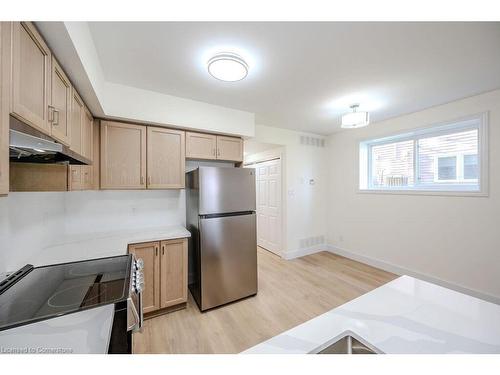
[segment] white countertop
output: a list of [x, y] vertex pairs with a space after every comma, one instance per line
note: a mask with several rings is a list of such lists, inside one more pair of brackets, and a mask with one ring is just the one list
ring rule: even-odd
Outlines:
[[349, 333], [380, 352], [389, 354], [404, 353], [409, 354], [430, 353], [500, 353], [500, 306], [442, 287], [407, 276], [402, 276], [366, 294], [249, 349], [242, 353], [304, 354], [317, 352]]
[[180, 225], [168, 226], [149, 228], [143, 228], [135, 230], [127, 230], [91, 233], [82, 233], [77, 235], [57, 237], [57, 243], [44, 248], [40, 253], [36, 254], [30, 261], [34, 266], [38, 266], [76, 261], [121, 255], [127, 254], [128, 244], [190, 237], [190, 233], [187, 229]]
[[6, 330], [0, 332], [0, 354], [14, 353], [19, 354], [73, 354], [78, 353], [101, 354], [107, 353], [112, 329], [114, 310], [114, 304], [103, 306], [42, 321]]

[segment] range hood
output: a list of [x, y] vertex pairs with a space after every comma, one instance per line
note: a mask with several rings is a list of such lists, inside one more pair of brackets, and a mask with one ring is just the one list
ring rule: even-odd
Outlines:
[[9, 149], [10, 161], [15, 162], [42, 163], [64, 163], [80, 165], [91, 165], [91, 161], [85, 158], [71, 150], [66, 146], [57, 142], [50, 137], [27, 125], [11, 117], [10, 124], [10, 136]]

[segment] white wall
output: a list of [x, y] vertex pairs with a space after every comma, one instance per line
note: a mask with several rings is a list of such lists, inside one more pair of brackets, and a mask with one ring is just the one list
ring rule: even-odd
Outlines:
[[[284, 196], [282, 201], [284, 206], [284, 222], [285, 239], [283, 257], [290, 258], [319, 250], [322, 246], [319, 242], [322, 236], [326, 236], [326, 207], [325, 202], [327, 183], [327, 169], [324, 162], [327, 153], [325, 148], [314, 146], [300, 144], [300, 136], [311, 136], [317, 139], [322, 139], [322, 136], [260, 125], [256, 125], [256, 136], [253, 141], [283, 146], [283, 166]], [[314, 179], [314, 185], [309, 184], [310, 179]]]
[[[371, 125], [366, 128], [340, 132], [329, 137], [329, 147], [327, 163], [329, 176], [328, 199], [328, 242], [340, 253], [390, 269], [426, 277], [431, 280], [470, 290], [478, 295], [500, 300], [500, 90], [468, 98]], [[378, 137], [405, 130], [450, 120], [489, 110], [489, 197], [424, 196], [366, 193], [357, 193], [358, 181], [357, 169], [359, 140]]]
[[179, 224], [185, 225], [185, 199], [183, 190], [153, 191], [138, 191], [109, 191], [12, 193], [0, 199], [0, 273], [17, 269], [29, 262], [32, 257], [52, 245], [57, 244], [61, 237], [84, 235], [88, 233], [100, 233], [108, 231], [119, 231]]

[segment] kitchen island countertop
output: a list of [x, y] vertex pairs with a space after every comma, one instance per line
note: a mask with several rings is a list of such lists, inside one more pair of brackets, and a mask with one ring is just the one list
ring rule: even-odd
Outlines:
[[492, 353], [500, 353], [500, 306], [486, 301], [408, 276], [402, 276], [349, 302], [255, 346], [243, 352], [249, 354], [297, 354], [316, 353], [348, 334], [355, 337], [379, 353], [396, 354]]

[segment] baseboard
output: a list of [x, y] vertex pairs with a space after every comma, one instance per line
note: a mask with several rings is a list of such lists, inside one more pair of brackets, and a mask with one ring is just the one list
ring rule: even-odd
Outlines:
[[322, 245], [322, 250], [326, 249], [330, 252], [347, 258], [352, 259], [389, 272], [399, 275], [407, 275], [445, 287], [468, 295], [500, 305], [500, 297], [492, 295], [443, 280], [439, 278], [412, 270], [387, 262], [363, 255], [331, 245]]
[[300, 249], [289, 251], [283, 253], [282, 256], [284, 259], [289, 260], [300, 257], [312, 254], [319, 252], [324, 251], [327, 249], [327, 245], [323, 244], [321, 245], [316, 245], [311, 247]]

